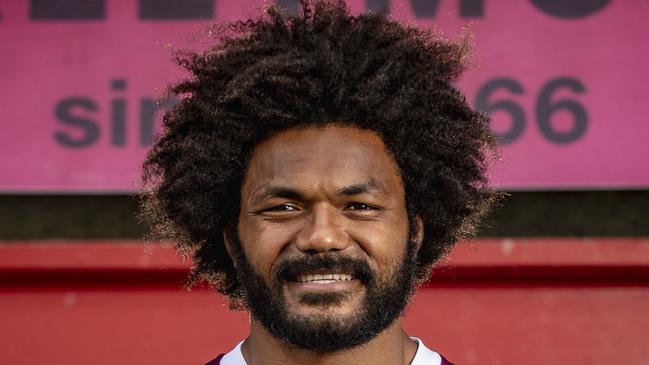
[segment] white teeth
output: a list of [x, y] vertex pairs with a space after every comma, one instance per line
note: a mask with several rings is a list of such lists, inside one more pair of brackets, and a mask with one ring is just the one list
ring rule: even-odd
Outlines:
[[334, 274], [310, 274], [300, 275], [297, 277], [297, 281], [302, 283], [309, 282], [314, 282], [326, 284], [326, 283], [330, 283], [338, 281], [347, 281], [352, 280], [352, 276], [348, 274], [342, 274], [336, 273]]

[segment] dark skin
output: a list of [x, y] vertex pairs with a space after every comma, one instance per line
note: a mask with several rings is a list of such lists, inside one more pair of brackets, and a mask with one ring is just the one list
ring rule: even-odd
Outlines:
[[[333, 125], [322, 128], [293, 129], [279, 133], [255, 147], [241, 188], [241, 206], [238, 228], [242, 248], [253, 268], [270, 284], [276, 264], [287, 258], [335, 251], [345, 257], [365, 259], [380, 282], [386, 282], [396, 272], [406, 253], [409, 229], [403, 184], [398, 167], [379, 136], [371, 131]], [[253, 318], [250, 335], [243, 344], [242, 350], [248, 365], [295, 364], [410, 364], [418, 345], [404, 332], [400, 318], [363, 346], [331, 353], [314, 352], [289, 345], [276, 338]], [[354, 278], [345, 281], [287, 282], [282, 288], [289, 312], [297, 318], [308, 317], [343, 323], [353, 320], [365, 297], [365, 287]], [[344, 291], [346, 300], [332, 305], [307, 304], [300, 301], [301, 294]], [[419, 246], [423, 238], [422, 222], [417, 218], [413, 240]], [[303, 274], [336, 274], [319, 272]]]

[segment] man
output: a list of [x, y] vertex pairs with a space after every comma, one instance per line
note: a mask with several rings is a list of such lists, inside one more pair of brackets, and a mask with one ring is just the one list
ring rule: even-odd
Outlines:
[[144, 215], [155, 222], [154, 231], [175, 240], [182, 251], [193, 254], [194, 264], [191, 281], [204, 280], [230, 299], [231, 308], [248, 310], [252, 317], [249, 337], [229, 352], [208, 363], [226, 365], [305, 364], [449, 364], [445, 359], [402, 330], [401, 315], [419, 285], [428, 278], [431, 265], [459, 239], [470, 234], [497, 194], [486, 186], [486, 158], [495, 144], [485, 117], [471, 110], [453, 84], [463, 70], [466, 47], [444, 40], [432, 32], [405, 27], [380, 14], [350, 15], [342, 2], [303, 3], [300, 16], [289, 15], [271, 6], [262, 18], [218, 29], [222, 33], [214, 48], [179, 60], [194, 76], [173, 88], [184, 99], [164, 117], [165, 131], [145, 160], [144, 180], [149, 190], [143, 202]]

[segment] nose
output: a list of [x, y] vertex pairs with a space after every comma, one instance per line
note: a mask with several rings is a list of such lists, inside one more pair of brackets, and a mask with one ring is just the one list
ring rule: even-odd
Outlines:
[[345, 232], [344, 225], [342, 218], [336, 208], [325, 204], [314, 206], [309, 215], [304, 221], [304, 225], [296, 237], [296, 245], [299, 250], [303, 252], [314, 253], [320, 253], [330, 251], [340, 251], [346, 249], [351, 240]]

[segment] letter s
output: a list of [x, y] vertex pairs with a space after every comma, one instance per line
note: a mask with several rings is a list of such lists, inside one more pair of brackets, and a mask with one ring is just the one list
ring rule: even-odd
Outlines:
[[91, 99], [85, 98], [69, 98], [63, 100], [56, 105], [55, 112], [56, 119], [63, 124], [77, 128], [83, 132], [82, 136], [78, 138], [74, 138], [64, 131], [58, 131], [53, 134], [55, 138], [61, 145], [72, 148], [79, 148], [86, 147], [96, 142], [99, 137], [100, 132], [98, 124], [93, 120], [74, 115], [71, 111], [76, 107], [91, 112], [97, 111], [98, 107]]

